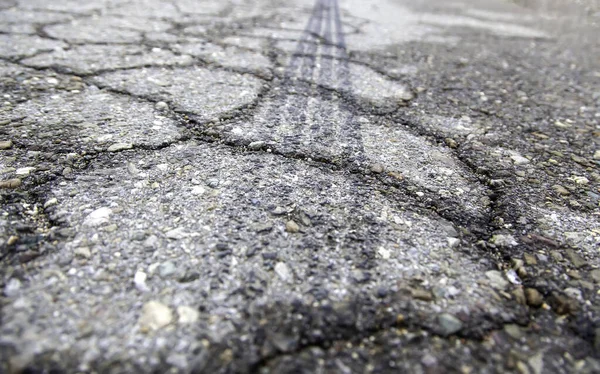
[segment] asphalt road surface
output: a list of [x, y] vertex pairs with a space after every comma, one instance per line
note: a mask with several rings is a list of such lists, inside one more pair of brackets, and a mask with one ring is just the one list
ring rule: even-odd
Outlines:
[[0, 373], [393, 373], [599, 373], [600, 369], [600, 7], [599, 1], [503, 0], [294, 0], [169, 0], [0, 0]]

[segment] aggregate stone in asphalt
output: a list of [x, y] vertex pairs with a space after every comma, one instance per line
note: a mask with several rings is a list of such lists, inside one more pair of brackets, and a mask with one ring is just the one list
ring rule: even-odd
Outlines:
[[595, 373], [600, 371], [600, 173], [600, 46], [597, 41], [600, 9], [592, 0], [569, 4], [531, 0], [475, 2], [314, 0], [272, 1], [103, 0], [94, 2], [13, 0], [0, 5], [0, 372], [348, 373], [443, 372]]

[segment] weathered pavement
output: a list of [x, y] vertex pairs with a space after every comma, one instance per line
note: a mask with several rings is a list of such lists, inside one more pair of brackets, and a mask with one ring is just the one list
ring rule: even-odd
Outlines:
[[0, 372], [302, 372], [336, 373], [389, 372], [504, 372], [535, 373], [600, 372], [600, 59], [598, 2], [507, 1], [309, 0], [286, 1], [98, 0], [4, 0], [0, 2], [0, 277]]

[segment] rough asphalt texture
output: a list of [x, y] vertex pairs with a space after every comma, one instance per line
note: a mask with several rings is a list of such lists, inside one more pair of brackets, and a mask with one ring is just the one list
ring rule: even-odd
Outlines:
[[347, 373], [495, 373], [600, 373], [600, 5], [598, 1], [500, 0], [479, 1], [339, 0], [251, 1], [137, 0], [1, 0], [0, 5], [0, 275], [0, 372]]

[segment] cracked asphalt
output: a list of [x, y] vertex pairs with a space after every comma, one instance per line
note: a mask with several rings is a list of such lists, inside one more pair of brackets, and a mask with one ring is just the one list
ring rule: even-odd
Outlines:
[[600, 373], [600, 42], [600, 3], [596, 1], [521, 0], [457, 1], [429, 0], [268, 0], [95, 0], [1, 0], [0, 13], [0, 373], [392, 373]]

